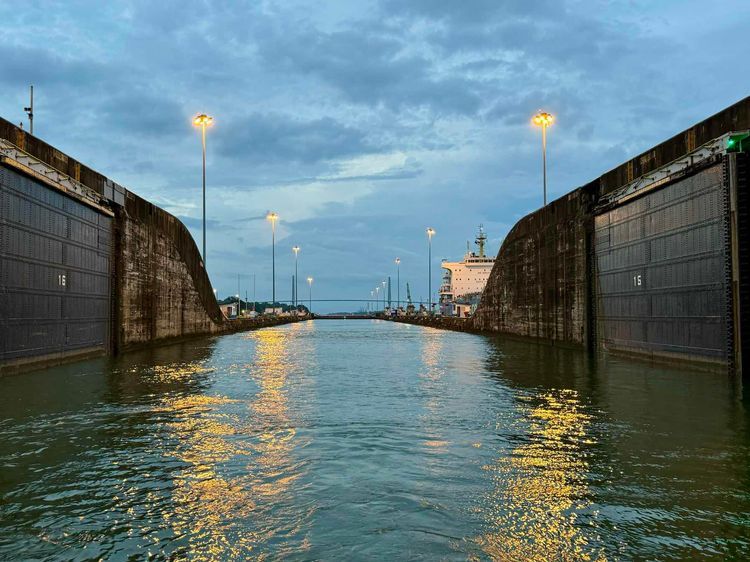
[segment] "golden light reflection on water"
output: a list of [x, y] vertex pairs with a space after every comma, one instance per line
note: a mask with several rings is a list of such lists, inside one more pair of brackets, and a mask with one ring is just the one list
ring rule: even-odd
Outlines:
[[[251, 375], [260, 389], [249, 406], [251, 415], [248, 431], [261, 431], [252, 442], [253, 454], [246, 470], [252, 475], [253, 489], [258, 506], [256, 514], [263, 532], [261, 536], [265, 543], [280, 533], [290, 536], [298, 536], [306, 518], [313, 514], [299, 509], [291, 496], [294, 484], [303, 474], [292, 453], [295, 447], [303, 445], [297, 434], [297, 421], [292, 419], [289, 402], [290, 377], [294, 376], [294, 382], [299, 383], [304, 371], [298, 368], [288, 346], [288, 340], [298, 338], [302, 331], [311, 330], [312, 326], [293, 325], [289, 330], [263, 330], [252, 333], [256, 341], [256, 348]], [[299, 347], [295, 350], [309, 363], [312, 359], [309, 350]], [[309, 543], [304, 536], [293, 550], [298, 551], [309, 548]], [[282, 517], [289, 526], [285, 528], [272, 523]]]
[[[175, 382], [183, 380], [192, 380], [195, 376], [209, 373], [214, 370], [206, 367], [200, 363], [195, 362], [193, 363], [159, 365], [155, 365], [151, 370], [151, 378], [161, 382]], [[139, 370], [134, 367], [133, 372]]]
[[575, 391], [567, 390], [522, 399], [525, 403], [520, 406], [522, 417], [528, 424], [526, 434], [528, 442], [508, 452], [504, 451], [495, 464], [483, 468], [492, 473], [494, 489], [482, 511], [490, 530], [477, 539], [484, 551], [494, 560], [557, 561], [605, 561], [605, 557], [596, 544], [596, 527], [584, 527], [578, 516], [588, 506], [586, 476], [588, 465], [581, 447], [584, 443], [591, 444], [593, 440], [586, 434], [591, 417], [582, 409]]
[[444, 439], [442, 430], [444, 411], [443, 404], [445, 397], [445, 383], [444, 379], [445, 371], [444, 359], [440, 356], [443, 351], [444, 334], [437, 332], [427, 334], [422, 351], [422, 368], [419, 375], [419, 387], [425, 395], [424, 405], [425, 413], [419, 417], [428, 437], [421, 442], [428, 452], [435, 453], [446, 452], [450, 442]]
[[[174, 455], [181, 461], [190, 465], [175, 478], [173, 496], [174, 512], [169, 516], [175, 535], [184, 537], [188, 545], [188, 557], [193, 560], [252, 559], [263, 560], [266, 556], [263, 547], [278, 532], [271, 520], [279, 515], [284, 495], [300, 475], [294, 468], [290, 454], [295, 445], [296, 430], [289, 417], [286, 385], [292, 366], [287, 347], [289, 334], [281, 330], [268, 329], [255, 332], [250, 336], [255, 348], [252, 361], [241, 360], [243, 370], [235, 376], [250, 376], [260, 389], [249, 401], [247, 417], [235, 408], [225, 410], [239, 401], [217, 396], [190, 396], [165, 402], [161, 407], [171, 412], [174, 420], [169, 426], [170, 432], [180, 440]], [[285, 528], [284, 532], [291, 533], [293, 529]]]

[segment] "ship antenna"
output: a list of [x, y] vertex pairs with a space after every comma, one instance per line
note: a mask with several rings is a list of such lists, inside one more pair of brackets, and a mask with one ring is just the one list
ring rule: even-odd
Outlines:
[[487, 237], [483, 230], [483, 226], [481, 223], [479, 226], [479, 233], [475, 241], [479, 248], [479, 257], [485, 257], [484, 248], [486, 241]]

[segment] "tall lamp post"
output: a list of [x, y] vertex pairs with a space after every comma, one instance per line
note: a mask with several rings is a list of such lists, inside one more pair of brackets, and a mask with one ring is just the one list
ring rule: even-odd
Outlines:
[[379, 285], [375, 287], [375, 308], [376, 312], [379, 307], [379, 301], [380, 303], [379, 296], [380, 287]]
[[398, 309], [400, 305], [400, 264], [401, 260], [398, 256], [395, 260], [396, 267], [397, 271], [397, 300], [396, 305], [397, 303], [396, 309]]
[[384, 279], [381, 283], [383, 288], [383, 310], [387, 309], [386, 308], [386, 286], [387, 284], [385, 280]]
[[294, 298], [294, 302], [293, 304], [296, 308], [298, 299], [298, 254], [300, 250], [299, 246], [295, 245], [292, 249], [295, 255], [295, 275]]
[[206, 267], [206, 127], [211, 126], [213, 122], [213, 118], [205, 114], [199, 114], [193, 119], [193, 125], [201, 127], [202, 145], [202, 198], [203, 208], [202, 227], [203, 249], [202, 260], [203, 258], [204, 270]]
[[532, 122], [536, 125], [542, 127], [542, 142], [543, 164], [543, 195], [544, 207], [547, 203], [547, 185], [546, 162], [546, 133], [547, 127], [551, 125], [554, 120], [554, 116], [546, 112], [541, 111], [533, 117]]
[[272, 308], [276, 309], [275, 308], [276, 299], [275, 298], [275, 225], [278, 218], [278, 214], [274, 212], [268, 212], [266, 219], [270, 221], [272, 226]]
[[312, 309], [311, 305], [312, 301], [311, 296], [311, 289], [313, 281], [313, 277], [307, 277], [307, 281], [309, 286], [309, 312], [311, 316], [312, 314]]
[[429, 227], [426, 231], [428, 238], [428, 313], [432, 314], [432, 304], [431, 297], [432, 299], [431, 284], [431, 241], [435, 231], [433, 228]]

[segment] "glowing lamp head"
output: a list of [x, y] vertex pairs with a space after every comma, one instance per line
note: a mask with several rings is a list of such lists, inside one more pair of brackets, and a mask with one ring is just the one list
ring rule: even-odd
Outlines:
[[193, 124], [196, 126], [210, 126], [213, 122], [213, 118], [205, 114], [198, 114], [193, 120]]
[[546, 112], [541, 111], [535, 115], [532, 119], [532, 123], [538, 126], [546, 127], [551, 125], [554, 121], [554, 116]]
[[308, 277], [307, 280], [308, 284], [310, 284], [310, 286], [313, 282], [313, 277]]
[[300, 247], [298, 246], [294, 246], [292, 249], [296, 256], [300, 250]]
[[427, 228], [426, 232], [429, 239], [431, 239], [434, 234], [435, 234], [435, 230], [434, 229], [430, 227], [431, 228]]
[[273, 224], [279, 218], [277, 213], [273, 212], [268, 212], [266, 218], [268, 220]]
[[397, 257], [395, 260], [396, 265], [399, 265], [401, 262], [400, 258]]

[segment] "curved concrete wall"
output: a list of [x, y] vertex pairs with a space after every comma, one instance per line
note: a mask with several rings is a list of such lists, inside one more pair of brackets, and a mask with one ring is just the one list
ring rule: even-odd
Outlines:
[[210, 281], [205, 271], [197, 246], [183, 223], [167, 212], [128, 191], [124, 207], [119, 207], [116, 216], [115, 243], [116, 312], [117, 348], [121, 350], [159, 340], [223, 331], [225, 322], [217, 304]]
[[594, 308], [595, 294], [593, 257], [593, 212], [600, 199], [632, 181], [677, 159], [725, 133], [750, 129], [750, 96], [613, 169], [595, 180], [521, 219], [511, 230], [502, 245], [477, 311], [471, 322], [473, 329], [500, 332], [589, 347], [596, 346]]
[[223, 317], [216, 302], [210, 280], [205, 270], [196, 244], [185, 226], [174, 216], [113, 182], [104, 176], [5, 120], [0, 119], [0, 138], [6, 139], [32, 157], [74, 179], [101, 196], [100, 205], [115, 213], [114, 241], [110, 257], [113, 263], [113, 284], [115, 288], [112, 305], [112, 348], [116, 351], [163, 340], [251, 327], [242, 322], [229, 324]]
[[589, 308], [590, 234], [593, 228], [592, 208], [598, 183], [594, 183], [576, 190], [520, 220], [513, 228], [503, 243], [482, 296], [481, 303], [472, 321], [475, 329], [501, 332], [586, 346], [590, 333], [590, 313]]

